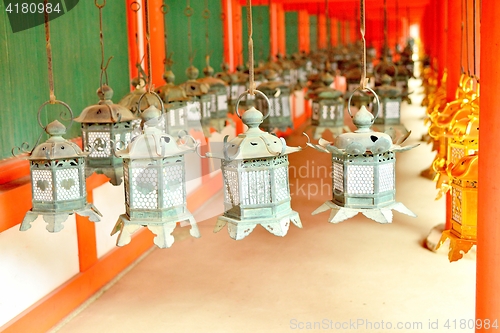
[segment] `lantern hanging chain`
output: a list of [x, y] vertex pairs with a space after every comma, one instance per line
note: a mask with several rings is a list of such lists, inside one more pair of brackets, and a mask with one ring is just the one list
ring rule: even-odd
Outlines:
[[147, 60], [148, 76], [147, 78], [148, 92], [152, 92], [153, 88], [152, 79], [152, 60], [151, 53], [150, 32], [150, 26], [149, 11], [148, 0], [144, 0], [145, 21], [146, 23], [146, 44]]
[[165, 71], [166, 71], [170, 69], [172, 64], [173, 64], [172, 59], [173, 52], [169, 54], [168, 49], [168, 35], [167, 24], [165, 16], [169, 13], [170, 9], [168, 5], [164, 3], [160, 6], [160, 11], [161, 11], [163, 15], [164, 30], [164, 34], [165, 54], [164, 64], [165, 66]]
[[252, 9], [251, 0], [247, 0], [247, 12], [248, 34], [248, 44], [249, 78], [249, 93], [254, 96], [255, 92], [254, 71], [254, 58], [253, 41], [252, 36], [253, 32], [252, 17]]
[[211, 54], [210, 50], [209, 37], [209, 24], [210, 12], [208, 8], [208, 0], [205, 0], [205, 7], [203, 11], [202, 16], [205, 21], [205, 34], [206, 50], [206, 54], [207, 66], [209, 66], [209, 65], [208, 61]]
[[[54, 91], [54, 81], [53, 74], [52, 57], [52, 53], [50, 39], [49, 15], [47, 11], [44, 12], [45, 27], [46, 49], [47, 56], [48, 76], [49, 89], [50, 101], [51, 105], [56, 103], [56, 97]], [[44, 0], [44, 6], [47, 7], [48, 0]]]
[[188, 40], [189, 54], [189, 58], [190, 66], [193, 66], [194, 55], [192, 47], [192, 42], [191, 21], [191, 17], [193, 14], [193, 9], [190, 5], [190, 0], [187, 0], [187, 5], [184, 11], [184, 15], [187, 17], [188, 33]]
[[108, 80], [107, 69], [110, 61], [113, 57], [109, 57], [105, 65], [104, 62], [104, 56], [105, 52], [104, 51], [103, 30], [102, 9], [106, 4], [106, 0], [104, 0], [102, 5], [98, 5], [98, 0], [95, 0], [95, 5], [99, 10], [99, 22], [100, 36], [101, 58], [101, 63], [100, 70], [101, 68], [100, 80], [100, 86], [102, 91], [103, 83], [103, 76], [105, 79], [105, 85], [108, 85]]
[[367, 85], [366, 68], [366, 49], [365, 28], [365, 0], [360, 0], [360, 30], [362, 38], [363, 45], [362, 46], [362, 73], [360, 85], [361, 90], [365, 90]]

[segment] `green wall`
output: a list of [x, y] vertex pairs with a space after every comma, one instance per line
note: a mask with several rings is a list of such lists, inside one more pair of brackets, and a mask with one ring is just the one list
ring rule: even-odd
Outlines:
[[[3, 82], [3, 88], [0, 93], [0, 159], [11, 157], [11, 148], [27, 141], [32, 148], [42, 130], [37, 123], [37, 112], [40, 105], [49, 99], [49, 94], [45, 40], [45, 31], [43, 25], [15, 33], [12, 32], [2, 1], [0, 5], [0, 76]], [[100, 51], [98, 10], [92, 0], [81, 1], [69, 12], [50, 22], [54, 80], [56, 97], [70, 105], [76, 118], [82, 109], [98, 101], [96, 94], [99, 82], [101, 55]], [[103, 28], [106, 57], [114, 56], [108, 68], [109, 83], [115, 92], [113, 100], [116, 102], [129, 91], [128, 56], [126, 17], [126, 1], [107, 1], [103, 11]], [[61, 106], [49, 106], [43, 114], [42, 122], [46, 124], [57, 117]], [[80, 126], [75, 122], [66, 136], [68, 138], [80, 136]]]
[[[176, 84], [184, 83], [187, 79], [185, 72], [190, 65], [189, 58], [188, 27], [188, 20], [184, 13], [188, 2], [180, 0], [166, 0], [165, 3], [169, 5], [170, 10], [165, 14], [168, 44], [168, 52], [173, 54], [172, 59], [174, 63], [172, 69], [176, 77]], [[220, 0], [208, 0], [208, 9], [210, 13], [208, 21], [209, 27], [208, 32], [209, 36], [210, 58], [210, 64], [216, 72], [220, 72], [224, 54], [223, 43], [223, 30], [221, 18], [222, 9]], [[190, 1], [193, 12], [191, 19], [192, 48], [195, 56], [193, 60], [193, 64], [200, 72], [199, 77], [203, 77], [203, 69], [205, 66], [205, 56], [207, 52], [205, 35], [206, 31], [205, 25], [206, 21], [203, 17], [203, 12], [205, 8], [205, 1], [200, 0]]]
[[318, 41], [317, 40], [318, 29], [317, 24], [317, 16], [315, 15], [311, 15], [309, 16], [310, 22], [310, 51], [312, 52], [317, 50]]
[[[252, 6], [252, 20], [253, 32], [252, 37], [254, 44], [254, 59], [256, 64], [260, 61], [268, 62], [270, 50], [270, 18], [268, 6]], [[248, 63], [248, 32], [247, 9], [244, 5], [242, 8], [242, 32], [243, 54], [243, 59], [245, 60], [245, 64]]]
[[291, 55], [299, 51], [299, 41], [298, 16], [298, 12], [294, 11], [286, 11], [285, 14], [286, 47], [286, 51], [287, 55]]

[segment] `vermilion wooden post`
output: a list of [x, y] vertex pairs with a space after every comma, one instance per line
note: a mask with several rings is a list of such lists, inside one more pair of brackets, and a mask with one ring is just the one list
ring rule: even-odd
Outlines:
[[298, 14], [299, 30], [299, 51], [303, 51], [307, 53], [311, 52], [310, 51], [310, 26], [309, 15], [307, 11], [305, 10], [300, 10]]
[[[480, 156], [479, 161], [478, 194], [477, 250], [476, 305], [476, 318], [484, 323], [488, 319], [492, 321], [496, 320], [500, 326], [500, 193], [498, 189], [500, 158], [495, 142], [498, 142], [498, 127], [500, 123], [500, 114], [498, 110], [500, 103], [500, 65], [495, 52], [500, 46], [500, 24], [498, 20], [500, 13], [500, 1], [482, 1], [480, 33], [481, 39], [480, 75], [481, 91], [481, 116], [479, 139], [479, 146]], [[493, 328], [489, 328], [484, 327], [476, 330], [476, 332], [491, 332]]]
[[320, 13], [319, 15], [318, 13], [317, 27], [318, 39], [317, 37], [318, 45], [318, 49], [325, 49], [327, 45], [327, 36], [326, 31], [327, 33], [326, 26], [326, 17], [324, 13]]
[[285, 13], [282, 2], [276, 5], [277, 17], [277, 24], [276, 29], [277, 27], [278, 49], [278, 54], [285, 55], [286, 55], [286, 32], [285, 17]]
[[271, 3], [269, 7], [270, 17], [270, 53], [273, 59], [270, 60], [274, 60], [278, 53], [279, 53], [278, 32], [278, 15], [277, 4], [275, 3]]
[[164, 81], [162, 75], [164, 70], [165, 50], [164, 27], [164, 20], [161, 8], [164, 0], [149, 0], [149, 9], [150, 31], [150, 38], [152, 67], [151, 71], [152, 75], [153, 83], [156, 87], [163, 85]]
[[438, 41], [437, 57], [438, 65], [438, 78], [441, 79], [445, 70], [447, 66], [447, 49], [448, 45], [447, 30], [447, 8], [448, 4], [447, 1], [438, 1], [438, 11], [437, 15], [439, 19], [437, 21], [437, 29], [436, 33]]
[[242, 11], [241, 6], [237, 0], [232, 0], [231, 6], [232, 16], [233, 35], [234, 55], [234, 66], [242, 65], [244, 61], [243, 53], [242, 22]]
[[338, 19], [334, 18], [330, 18], [330, 36], [331, 46], [335, 46], [339, 45], [338, 34]]

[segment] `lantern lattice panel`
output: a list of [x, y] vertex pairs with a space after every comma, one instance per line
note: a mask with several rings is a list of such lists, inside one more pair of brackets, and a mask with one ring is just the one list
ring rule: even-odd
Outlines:
[[109, 132], [96, 132], [90, 131], [87, 132], [88, 138], [88, 144], [90, 144], [92, 148], [89, 156], [92, 158], [102, 158], [109, 157], [111, 153], [109, 144], [106, 143], [109, 141]]
[[451, 158], [450, 161], [451, 163], [455, 163], [465, 156], [465, 152], [463, 148], [457, 147], [452, 147], [454, 146], [450, 147]]
[[52, 180], [52, 172], [49, 170], [32, 170], [32, 181], [34, 185], [33, 188], [33, 200], [38, 201], [53, 201]]
[[184, 202], [183, 198], [185, 197], [183, 182], [183, 167], [181, 163], [176, 163], [163, 168], [163, 177], [165, 189], [164, 191], [163, 202], [164, 207], [170, 207], [175, 206], [182, 205]]
[[238, 172], [238, 161], [225, 162], [227, 161], [222, 161], [225, 183], [224, 189], [225, 197], [225, 203], [229, 205], [230, 207], [239, 205], [240, 203], [239, 193]]
[[463, 222], [462, 221], [462, 210], [461, 206], [462, 198], [462, 191], [459, 189], [454, 187], [452, 190], [452, 219], [459, 223]]
[[396, 101], [387, 101], [385, 104], [384, 108], [385, 118], [400, 118], [400, 102]]
[[156, 168], [149, 167], [146, 165], [142, 168], [136, 165], [132, 172], [131, 190], [134, 194], [134, 198], [130, 203], [130, 208], [135, 209], [158, 209], [158, 189], [157, 185], [158, 171]]
[[265, 169], [256, 171], [252, 170], [241, 173], [241, 183], [242, 187], [248, 190], [242, 193], [241, 202], [244, 205], [254, 205], [270, 203], [271, 201], [271, 196], [270, 171]]
[[61, 170], [56, 170], [55, 177], [57, 192], [57, 199], [55, 199], [59, 201], [70, 200], [75, 200], [81, 197], [80, 189], [79, 174], [79, 169], [63, 169]]
[[276, 169], [274, 173], [276, 185], [276, 201], [279, 202], [285, 200], [290, 199], [289, 191], [288, 176], [288, 168], [287, 166]]
[[333, 185], [334, 191], [338, 191], [343, 192], [344, 182], [343, 168], [343, 164], [342, 163], [334, 162], [333, 165]]
[[384, 164], [379, 166], [379, 188], [380, 192], [388, 191], [393, 190], [395, 186], [394, 181], [394, 164]]
[[367, 165], [347, 165], [347, 176], [349, 180], [347, 184], [347, 194], [374, 194], [374, 184], [373, 177], [374, 167]]

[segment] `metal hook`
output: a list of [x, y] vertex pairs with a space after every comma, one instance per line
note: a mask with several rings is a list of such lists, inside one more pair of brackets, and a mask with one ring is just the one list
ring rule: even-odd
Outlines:
[[102, 9], [106, 4], [106, 0], [103, 0], [103, 4], [101, 5], [98, 4], [98, 0], [95, 0], [94, 2], [96, 7], [100, 9]]

